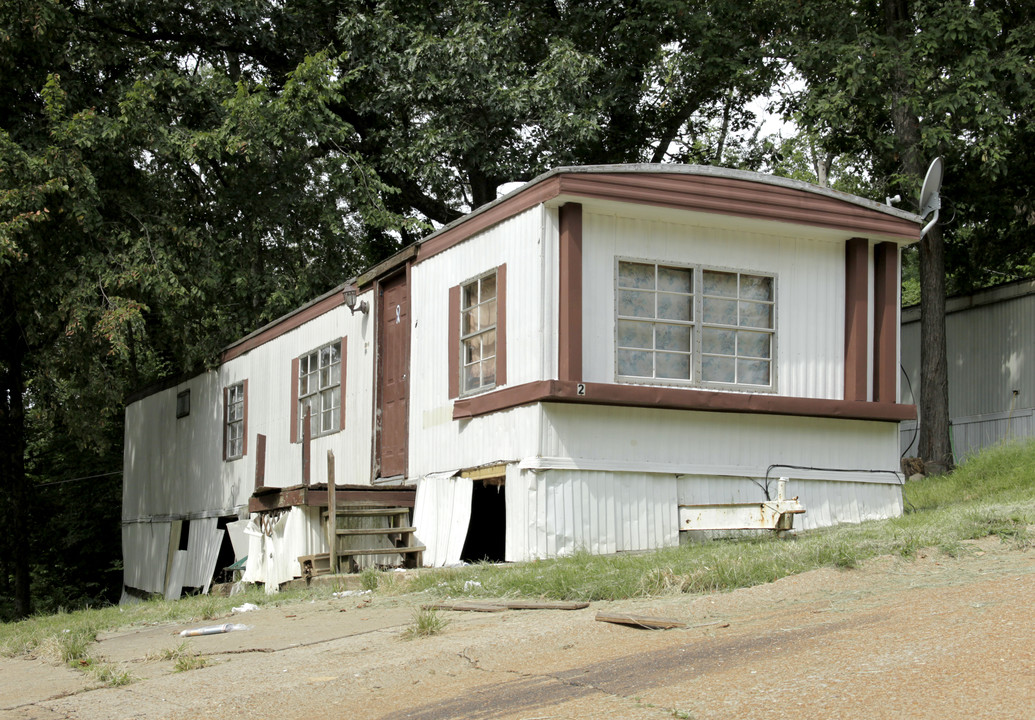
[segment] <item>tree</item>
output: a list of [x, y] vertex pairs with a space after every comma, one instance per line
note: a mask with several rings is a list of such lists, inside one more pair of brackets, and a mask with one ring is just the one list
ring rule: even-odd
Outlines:
[[[985, 204], [991, 188], [1006, 190], [1015, 156], [1030, 158], [1021, 120], [1033, 112], [1032, 79], [1033, 17], [1029, 3], [909, 0], [831, 0], [790, 5], [795, 11], [784, 51], [807, 85], [790, 103], [809, 127], [823, 132], [829, 151], [862, 153], [869, 157], [871, 177], [888, 179], [887, 193], [915, 199], [928, 162], [935, 156], [944, 155], [948, 169], [943, 195], [959, 215], [953, 225], [936, 225], [920, 243], [922, 373], [920, 454], [934, 472], [952, 467], [945, 348], [946, 247], [955, 248], [953, 272], [972, 273], [978, 268], [966, 266], [967, 252], [960, 252], [969, 239], [990, 234], [976, 228], [1012, 228], [1016, 234], [1031, 198], [1027, 186], [1007, 192], [1006, 199]], [[1006, 224], [986, 211], [1005, 204], [1015, 209], [1005, 213]]]

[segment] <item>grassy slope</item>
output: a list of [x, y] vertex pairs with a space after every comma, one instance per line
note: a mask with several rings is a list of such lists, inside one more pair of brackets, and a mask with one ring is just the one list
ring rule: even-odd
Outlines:
[[[483, 565], [421, 572], [403, 581], [394, 573], [365, 572], [362, 583], [383, 593], [423, 591], [431, 595], [480, 597], [521, 596], [540, 598], [597, 600], [655, 595], [665, 593], [727, 590], [771, 581], [784, 576], [826, 566], [849, 568], [869, 558], [892, 553], [908, 557], [921, 548], [935, 547], [953, 556], [966, 551], [965, 540], [996, 534], [1006, 542], [1027, 545], [1027, 528], [1035, 524], [1035, 442], [998, 447], [976, 456], [952, 474], [911, 483], [905, 487], [906, 514], [899, 518], [815, 531], [783, 541], [769, 536], [746, 540], [716, 541], [645, 553], [594, 556], [584, 553], [561, 559], [501, 566]], [[233, 598], [199, 596], [174, 602], [152, 601], [122, 608], [112, 607], [43, 616], [0, 626], [0, 656], [29, 653], [78, 666], [89, 666], [88, 649], [98, 632], [121, 626], [168, 621], [200, 622], [228, 614], [231, 606], [244, 602], [284, 604], [329, 595], [332, 587], [267, 596], [255, 589]]]

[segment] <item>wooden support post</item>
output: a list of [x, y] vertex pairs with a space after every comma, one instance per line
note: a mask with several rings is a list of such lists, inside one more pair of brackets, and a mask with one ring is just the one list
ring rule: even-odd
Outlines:
[[309, 487], [311, 480], [311, 466], [310, 462], [311, 442], [311, 417], [312, 411], [311, 407], [307, 407], [303, 421], [302, 452], [302, 485]]
[[266, 436], [262, 434], [257, 434], [256, 439], [256, 455], [255, 474], [254, 489], [264, 488], [266, 446]]
[[327, 477], [328, 521], [329, 561], [331, 574], [337, 574], [338, 570], [337, 555], [337, 539], [335, 461], [333, 450], [328, 450], [327, 457]]

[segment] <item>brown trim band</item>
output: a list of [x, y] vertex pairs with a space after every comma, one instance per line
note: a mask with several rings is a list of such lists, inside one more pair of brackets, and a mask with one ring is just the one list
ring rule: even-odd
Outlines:
[[248, 413], [249, 409], [248, 390], [249, 379], [245, 378], [242, 383], [243, 397], [243, 406], [242, 410], [243, 414], [242, 427], [242, 457], [246, 456], [248, 452]]
[[340, 343], [340, 381], [339, 394], [340, 406], [339, 411], [340, 415], [339, 422], [339, 430], [344, 430], [346, 427], [346, 395], [347, 363], [347, 337], [342, 337]]
[[496, 386], [504, 386], [507, 382], [507, 267], [505, 263], [497, 267], [497, 307], [496, 330], [496, 369], [495, 382]]
[[298, 442], [299, 410], [299, 357], [292, 358], [290, 373], [290, 397], [289, 420], [290, 424], [289, 434], [290, 442], [294, 443]]
[[451, 399], [459, 396], [460, 374], [460, 321], [461, 285], [456, 285], [449, 288], [448, 301], [448, 395]]
[[582, 383], [558, 380], [532, 382], [455, 401], [453, 407], [453, 419], [471, 418], [534, 403], [549, 402], [698, 411], [745, 413], [895, 422], [916, 419], [916, 406], [892, 403], [860, 402], [675, 388], [598, 383]]
[[878, 402], [892, 402], [896, 401], [898, 319], [897, 315], [899, 275], [899, 249], [894, 243], [882, 242], [875, 246], [874, 269], [874, 336], [873, 359], [873, 399]]
[[868, 241], [863, 238], [850, 238], [845, 245], [845, 310], [844, 389], [843, 396], [845, 401], [865, 401], [867, 397], [868, 363], [867, 350], [868, 320]]
[[583, 225], [582, 205], [578, 203], [567, 203], [559, 209], [559, 288], [558, 343], [558, 376], [561, 380], [578, 381], [582, 376], [582, 253]]
[[225, 363], [293, 330], [310, 321], [344, 304], [344, 296], [342, 290], [336, 290], [326, 297], [275, 323], [237, 344], [224, 351], [221, 357], [221, 363]]

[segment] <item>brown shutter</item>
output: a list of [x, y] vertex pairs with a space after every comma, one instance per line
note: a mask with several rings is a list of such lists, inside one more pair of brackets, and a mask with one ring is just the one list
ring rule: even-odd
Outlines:
[[342, 337], [340, 344], [340, 356], [341, 360], [340, 369], [340, 422], [339, 426], [340, 430], [344, 430], [346, 426], [346, 404], [345, 400], [346, 386], [347, 354], [347, 337]]
[[497, 287], [496, 350], [496, 378], [495, 383], [497, 387], [506, 385], [507, 381], [506, 325], [506, 264], [504, 263], [497, 268]]
[[578, 203], [566, 203], [559, 211], [559, 230], [560, 240], [559, 257], [558, 380], [581, 381], [582, 377], [582, 205]]
[[228, 387], [223, 387], [223, 422], [222, 445], [222, 456], [223, 462], [227, 460], [228, 421]]
[[461, 287], [457, 285], [449, 288], [448, 309], [448, 393], [450, 399], [459, 397], [460, 371], [460, 319]]
[[867, 393], [868, 269], [868, 241], [864, 238], [852, 238], [847, 241], [845, 247], [845, 316], [844, 401], [867, 401]]
[[898, 260], [898, 246], [891, 242], [883, 242], [875, 245], [874, 319], [873, 378], [874, 401], [892, 403], [897, 401], [896, 392], [897, 368], [897, 318], [899, 273]]
[[298, 442], [298, 382], [299, 360], [297, 357], [292, 360], [291, 368], [290, 405], [289, 415], [290, 421], [290, 428], [289, 435], [291, 443]]
[[243, 406], [242, 410], [243, 414], [242, 429], [242, 456], [246, 456], [248, 449], [248, 379], [245, 379], [242, 384], [243, 398]]

